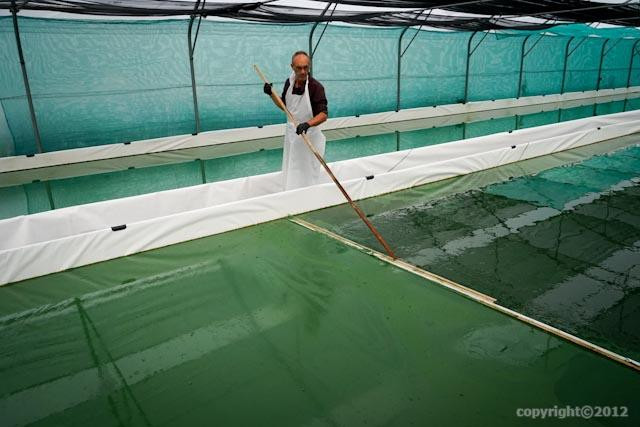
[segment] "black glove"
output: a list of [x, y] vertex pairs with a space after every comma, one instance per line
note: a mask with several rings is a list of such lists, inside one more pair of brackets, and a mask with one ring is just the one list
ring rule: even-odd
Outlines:
[[306, 133], [311, 126], [306, 122], [302, 122], [304, 123], [299, 124], [296, 129], [296, 134], [301, 135], [302, 133]]
[[272, 83], [265, 83], [263, 89], [264, 93], [268, 95], [271, 95], [272, 93]]

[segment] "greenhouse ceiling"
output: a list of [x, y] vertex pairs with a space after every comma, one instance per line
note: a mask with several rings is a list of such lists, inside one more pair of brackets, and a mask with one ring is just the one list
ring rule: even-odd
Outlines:
[[447, 0], [425, 1], [399, 0], [384, 1], [372, 0], [352, 0], [332, 2], [304, 1], [225, 2], [201, 0], [101, 0], [46, 0], [30, 1], [0, 0], [0, 10], [4, 9], [5, 13], [36, 12], [45, 12], [113, 17], [164, 17], [189, 15], [207, 17], [216, 17], [270, 23], [340, 22], [352, 24], [383, 26], [426, 26], [443, 29], [470, 31], [500, 29], [540, 30], [562, 23], [595, 23], [631, 27], [640, 26], [640, 2], [636, 0], [619, 1], [553, 0], [486, 0], [464, 1]]

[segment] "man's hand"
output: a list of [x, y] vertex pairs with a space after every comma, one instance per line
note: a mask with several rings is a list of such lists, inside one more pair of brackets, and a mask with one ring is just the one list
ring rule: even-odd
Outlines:
[[265, 83], [263, 89], [264, 93], [270, 96], [272, 93], [272, 83]]
[[311, 126], [306, 122], [302, 122], [304, 123], [299, 124], [296, 129], [296, 134], [300, 135], [303, 133], [307, 134], [306, 133]]

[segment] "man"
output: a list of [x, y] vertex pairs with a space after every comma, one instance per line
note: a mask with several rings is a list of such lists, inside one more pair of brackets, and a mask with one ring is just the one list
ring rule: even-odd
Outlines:
[[[292, 71], [291, 75], [285, 82], [281, 98], [298, 124], [295, 128], [292, 122], [287, 123], [284, 142], [283, 161], [284, 190], [314, 185], [319, 182], [322, 172], [322, 167], [320, 163], [302, 140], [301, 134], [306, 134], [309, 140], [319, 153], [324, 156], [326, 138], [317, 126], [326, 121], [328, 116], [327, 101], [324, 88], [320, 83], [309, 75], [310, 59], [307, 53], [303, 51], [298, 51], [293, 54], [291, 64]], [[264, 92], [272, 97], [273, 102], [278, 105], [273, 98], [271, 83], [265, 83]]]

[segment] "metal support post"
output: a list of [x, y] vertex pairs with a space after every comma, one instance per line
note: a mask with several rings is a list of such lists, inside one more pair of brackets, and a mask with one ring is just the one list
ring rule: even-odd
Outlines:
[[[565, 47], [564, 61], [563, 66], [561, 85], [560, 92], [561, 96], [564, 92], [564, 90], [566, 79], [566, 73], [568, 64], [569, 52], [569, 48], [571, 43], [575, 37], [573, 36], [569, 38]], [[558, 117], [557, 121], [560, 122], [561, 118], [562, 108], [558, 108]]]
[[26, 68], [21, 42], [19, 31], [17, 15], [18, 9], [15, 0], [11, 0], [11, 11], [13, 19], [14, 32], [16, 41], [23, 78], [30, 114], [36, 147], [39, 154], [43, 152], [39, 130], [37, 123], [35, 111]]
[[[314, 23], [310, 32], [309, 39], [308, 43], [309, 45], [308, 53], [310, 58], [310, 64], [309, 75], [312, 76], [313, 61], [313, 57], [316, 50], [325, 32], [328, 25], [329, 21], [326, 21], [324, 28], [314, 48], [313, 43], [313, 36], [315, 31], [321, 20], [325, 15], [329, 8], [333, 3], [329, 2], [326, 6], [321, 13], [319, 17], [320, 19]], [[336, 2], [330, 16], [332, 16], [336, 9], [337, 4]]]
[[517, 94], [517, 98], [520, 98], [522, 90], [523, 69], [524, 67], [525, 49], [526, 43], [530, 37], [530, 35], [527, 35], [524, 39], [521, 49], [521, 57], [519, 71], [519, 76]]
[[194, 9], [194, 13], [190, 16], [190, 20], [188, 30], [188, 37], [189, 59], [191, 79], [194, 110], [195, 126], [195, 132], [191, 135], [197, 135], [200, 131], [200, 121], [198, 105], [193, 57], [199, 31], [202, 15], [200, 14], [194, 40], [192, 42], [192, 34], [193, 24], [196, 17], [196, 13], [201, 4], [203, 8], [206, 0], [201, 1], [197, 0]]
[[[397, 60], [397, 81], [396, 112], [400, 110], [401, 86], [401, 60], [404, 55], [418, 35], [421, 29], [424, 24], [421, 24], [412, 38], [404, 49], [402, 49], [402, 41], [405, 34], [410, 27], [403, 28], [398, 41]], [[421, 10], [416, 16], [415, 19], [418, 19], [425, 10]], [[425, 19], [425, 21], [430, 17], [431, 11], [429, 13]]]
[[605, 49], [610, 39], [606, 39], [603, 43], [601, 51], [601, 55], [599, 64], [598, 75], [596, 85], [596, 92], [600, 89], [603, 64], [604, 59], [605, 55]]
[[[596, 92], [600, 90], [601, 78], [603, 64], [605, 53], [605, 49], [610, 39], [605, 39], [605, 40], [602, 45], [601, 52], [601, 56], [600, 58], [598, 72], [596, 84]], [[597, 108], [597, 102], [595, 102], [593, 106], [593, 111], [592, 115], [596, 116]]]
[[474, 38], [478, 31], [474, 31], [469, 39], [468, 43], [467, 56], [465, 76], [465, 80], [464, 93], [463, 103], [466, 103], [468, 100], [469, 74], [471, 57], [475, 51], [480, 45], [485, 38], [486, 38], [489, 33], [488, 31], [484, 32], [484, 35], [473, 49], [471, 49], [471, 45]]
[[[634, 43], [631, 50], [630, 63], [628, 73], [627, 82], [626, 87], [629, 88], [631, 83], [631, 78], [633, 66], [634, 59], [636, 55], [636, 48], [638, 44], [640, 41], [640, 39]], [[625, 96], [624, 106], [623, 107], [623, 111], [626, 111], [626, 109], [628, 101], [628, 93], [626, 98]]]

